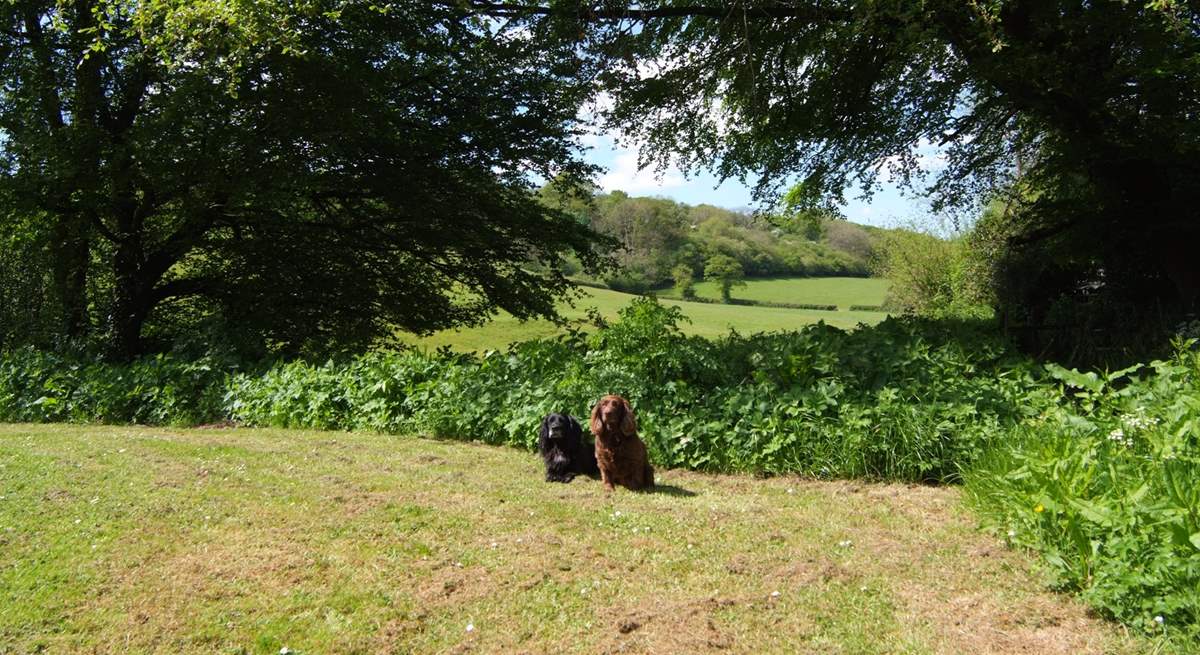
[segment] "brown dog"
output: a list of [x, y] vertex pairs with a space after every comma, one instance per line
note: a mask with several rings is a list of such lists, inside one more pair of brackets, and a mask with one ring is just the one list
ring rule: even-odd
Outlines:
[[649, 465], [646, 447], [637, 435], [637, 426], [633, 411], [627, 400], [618, 395], [607, 395], [594, 406], [591, 414], [590, 427], [595, 439], [595, 453], [602, 480], [607, 491], [612, 491], [616, 483], [632, 490], [640, 490], [654, 485], [653, 468]]

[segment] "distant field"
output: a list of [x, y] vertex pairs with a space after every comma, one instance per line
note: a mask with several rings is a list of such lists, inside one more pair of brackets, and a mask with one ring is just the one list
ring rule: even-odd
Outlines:
[[[852, 328], [861, 323], [876, 324], [887, 315], [877, 312], [817, 311], [762, 307], [709, 304], [663, 300], [669, 304], [680, 306], [692, 323], [682, 325], [684, 332], [712, 338], [728, 334], [731, 328], [745, 334], [760, 332], [793, 330], [820, 321], [842, 328]], [[433, 348], [448, 346], [461, 350], [502, 349], [511, 343], [552, 336], [564, 331], [548, 321], [529, 321], [523, 323], [505, 313], [482, 327], [445, 331], [423, 338], [407, 335], [400, 336], [406, 343]], [[586, 288], [584, 297], [576, 301], [574, 307], [563, 306], [560, 313], [574, 325], [587, 329], [586, 310], [593, 307], [608, 320], [615, 319], [620, 309], [628, 304], [635, 296], [605, 289]], [[849, 278], [834, 278], [843, 282], [829, 286], [846, 290], [849, 299], [835, 302], [842, 308], [852, 304], [879, 304], [864, 289], [872, 285], [861, 285], [861, 289], [847, 282], [884, 282]], [[796, 280], [763, 280], [761, 284], [809, 282], [820, 280], [800, 279]], [[828, 300], [791, 300], [797, 302], [836, 304]], [[742, 289], [735, 292], [735, 297], [751, 297]]]
[[[856, 278], [834, 277], [830, 278], [780, 278], [747, 280], [745, 287], [735, 287], [732, 291], [733, 298], [769, 302], [805, 304], [824, 304], [837, 305], [839, 309], [846, 310], [852, 305], [866, 305], [877, 306], [882, 304], [890, 285], [888, 280], [876, 278]], [[697, 296], [716, 299], [720, 297], [719, 285], [712, 282], [701, 282], [696, 285]]]

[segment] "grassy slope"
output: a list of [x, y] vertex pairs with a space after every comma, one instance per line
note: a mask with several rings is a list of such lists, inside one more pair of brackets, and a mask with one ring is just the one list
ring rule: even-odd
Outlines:
[[[741, 299], [772, 302], [810, 304], [835, 304], [843, 311], [854, 305], [881, 305], [890, 285], [888, 280], [876, 278], [858, 278], [832, 277], [828, 278], [779, 278], [746, 280], [746, 286], [736, 287], [732, 290], [732, 297]], [[715, 299], [720, 297], [719, 285], [713, 282], [698, 282], [695, 288], [698, 296]]]
[[[681, 307], [693, 323], [682, 326], [686, 333], [710, 337], [726, 335], [731, 328], [745, 334], [768, 331], [792, 330], [822, 320], [837, 327], [851, 328], [860, 323], [875, 324], [887, 315], [875, 312], [832, 312], [664, 301]], [[482, 327], [443, 331], [424, 338], [402, 335], [402, 339], [409, 343], [434, 348], [445, 345], [464, 350], [501, 349], [510, 343], [559, 334], [561, 330], [548, 321], [529, 321], [523, 323], [506, 314], [502, 314]], [[575, 307], [562, 307], [561, 314], [575, 325], [585, 327], [586, 308], [594, 308], [607, 319], [615, 319], [619, 309], [627, 305], [635, 296], [605, 289], [584, 288], [584, 297], [575, 302]], [[847, 307], [850, 302], [842, 301]]]
[[1084, 653], [1145, 651], [1149, 644], [1123, 638], [1114, 627], [1089, 618], [1075, 601], [1040, 591], [1022, 556], [975, 532], [954, 489], [660, 473], [660, 493], [606, 495], [597, 481], [582, 479], [565, 486], [542, 483], [539, 463], [532, 454], [476, 445], [371, 435], [255, 430], [190, 430], [0, 425], [0, 652], [278, 653], [285, 646], [301, 653], [400, 652], [557, 652]]

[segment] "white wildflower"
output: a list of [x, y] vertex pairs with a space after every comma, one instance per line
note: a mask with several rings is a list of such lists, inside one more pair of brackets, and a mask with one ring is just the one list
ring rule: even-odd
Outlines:
[[473, 623], [468, 623], [466, 627], [466, 632], [470, 633], [474, 631], [475, 629], [475, 625], [474, 627]]
[[781, 591], [775, 590], [777, 591], [772, 591], [770, 595], [772, 598], [776, 598], [780, 596], [781, 595]]
[[1160, 615], [1156, 615], [1153, 620], [1156, 623], [1160, 626], [1164, 625], [1165, 619], [1164, 621], [1164, 617]]
[[851, 540], [843, 540], [845, 541], [840, 541], [838, 542], [838, 546], [842, 548], [847, 548], [853, 545]]
[[279, 650], [279, 655], [292, 655], [296, 652], [285, 646]]

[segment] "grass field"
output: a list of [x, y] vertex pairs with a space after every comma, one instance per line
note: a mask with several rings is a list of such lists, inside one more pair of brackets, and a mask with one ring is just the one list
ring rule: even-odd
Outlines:
[[[852, 305], [880, 306], [883, 302], [890, 285], [888, 280], [877, 278], [858, 278], [832, 277], [828, 278], [790, 278], [748, 279], [745, 286], [734, 287], [731, 294], [733, 298], [767, 302], [802, 304], [820, 304], [835, 305], [845, 312]], [[697, 296], [715, 299], [720, 298], [719, 286], [713, 282], [700, 282], [696, 284]]]
[[[845, 328], [853, 328], [860, 323], [875, 324], [887, 315], [879, 312], [819, 311], [697, 303], [663, 300], [664, 303], [680, 306], [691, 322], [682, 326], [686, 333], [710, 337], [722, 336], [735, 329], [744, 334], [759, 332], [793, 330], [818, 321]], [[433, 348], [447, 346], [462, 350], [502, 349], [510, 343], [560, 334], [562, 330], [550, 322], [541, 320], [523, 322], [503, 313], [485, 326], [445, 331], [424, 338], [407, 335], [400, 336], [407, 343]], [[574, 325], [587, 329], [587, 308], [594, 308], [608, 320], [615, 319], [619, 310], [636, 296], [605, 289], [583, 288], [584, 296], [575, 302], [575, 307], [561, 306], [561, 314]], [[847, 307], [851, 302], [842, 302]]]
[[1149, 653], [1154, 644], [1130, 638], [1068, 598], [1044, 592], [1026, 557], [975, 531], [954, 488], [819, 482], [661, 472], [656, 493], [603, 492], [600, 482], [584, 478], [566, 486], [544, 483], [534, 454], [478, 445], [372, 435], [292, 431], [0, 425], [0, 653], [301, 653], [461, 653], [465, 652], [664, 653]]

